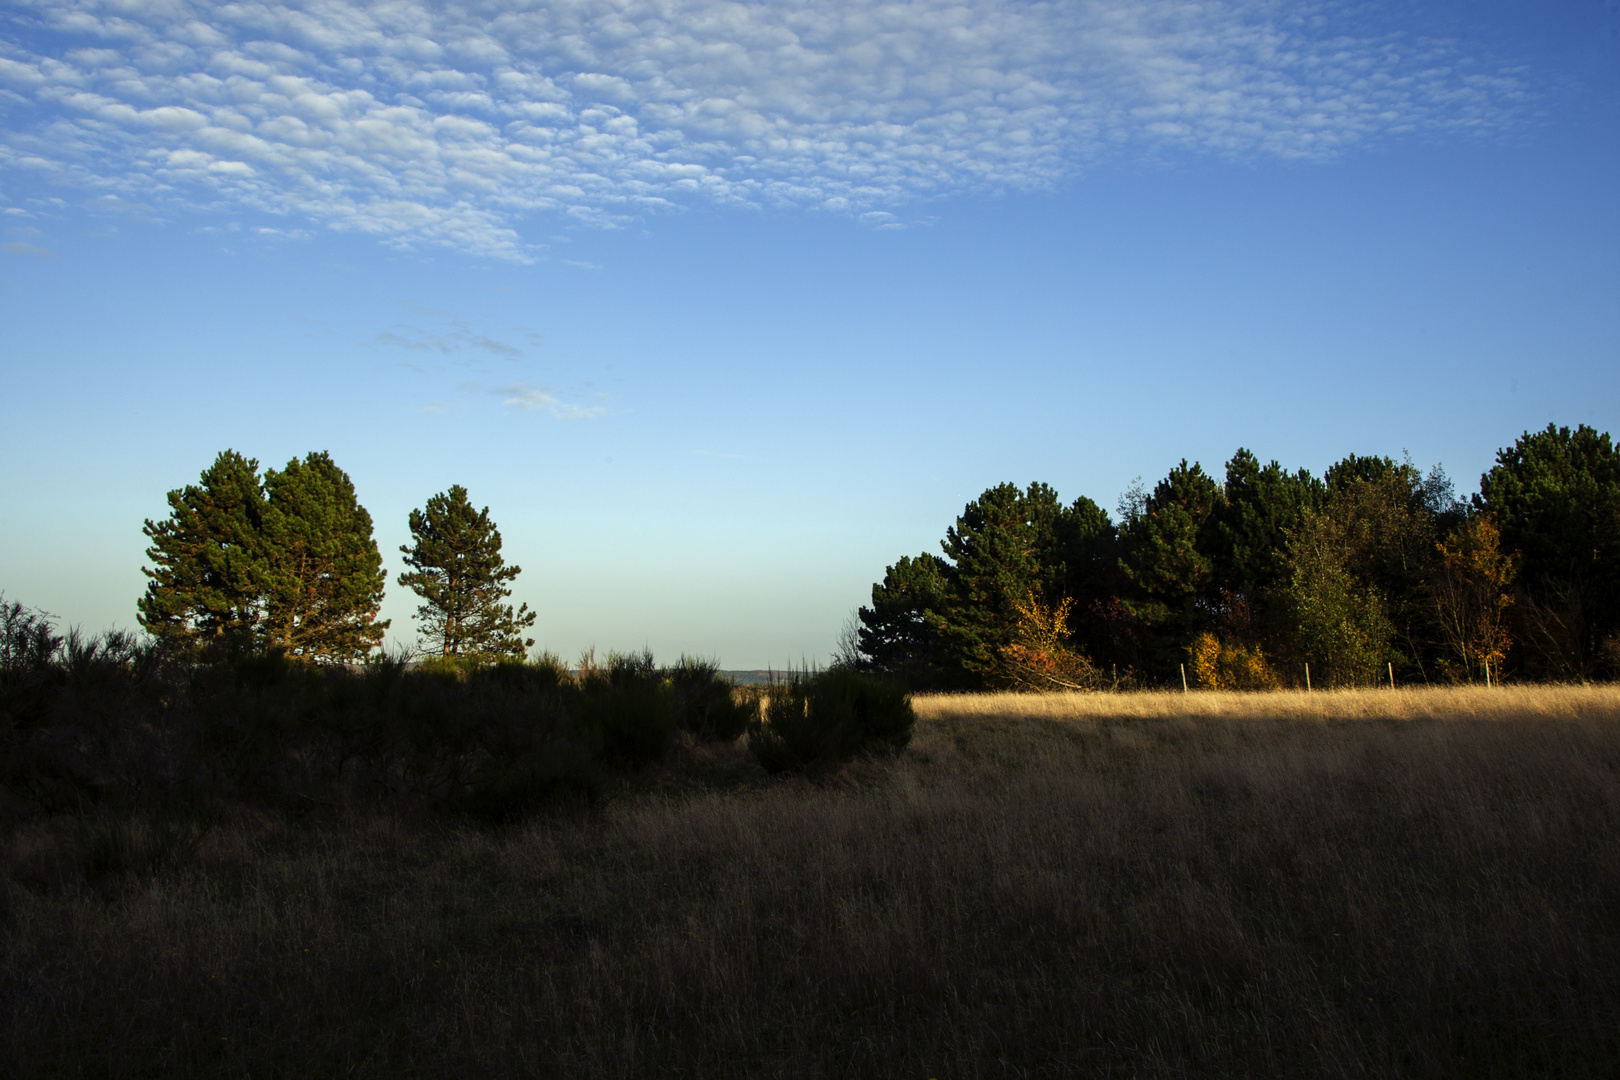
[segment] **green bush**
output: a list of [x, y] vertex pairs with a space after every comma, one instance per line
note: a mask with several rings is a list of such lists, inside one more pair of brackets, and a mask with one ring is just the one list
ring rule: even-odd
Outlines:
[[909, 743], [915, 720], [909, 693], [895, 681], [838, 666], [818, 673], [793, 673], [784, 684], [771, 688], [763, 715], [749, 725], [748, 749], [767, 771], [777, 772], [846, 760], [862, 753], [896, 753]]

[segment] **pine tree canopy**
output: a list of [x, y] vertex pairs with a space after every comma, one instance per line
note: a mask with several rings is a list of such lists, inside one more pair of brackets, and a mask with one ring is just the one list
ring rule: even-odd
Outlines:
[[376, 620], [385, 578], [368, 513], [357, 503], [352, 483], [325, 453], [314, 453], [260, 476], [257, 462], [228, 449], [202, 474], [199, 484], [169, 492], [170, 517], [162, 522], [146, 521], [144, 531], [151, 540], [148, 590], [138, 603], [139, 621], [147, 631], [192, 651], [214, 648], [272, 648], [313, 662], [340, 662], [360, 659], [379, 644], [388, 622]]
[[200, 483], [167, 493], [171, 514], [162, 522], [145, 521], [143, 531], [153, 544], [146, 553], [154, 566], [142, 570], [150, 580], [145, 594], [138, 602], [138, 620], [149, 633], [173, 643], [191, 645], [250, 643], [262, 631], [265, 560], [260, 530], [264, 504], [257, 462], [227, 449], [201, 474]]
[[535, 642], [522, 634], [537, 618], [524, 604], [515, 611], [505, 600], [510, 594], [510, 585], [522, 568], [506, 565], [501, 554], [502, 539], [486, 508], [475, 512], [462, 485], [453, 485], [448, 491], [431, 496], [423, 510], [413, 510], [407, 519], [414, 543], [400, 547], [410, 571], [399, 576], [398, 583], [414, 590], [424, 601], [416, 613], [423, 632], [438, 655], [480, 658], [522, 657]]
[[323, 451], [292, 459], [283, 471], [266, 470], [264, 485], [267, 495], [262, 528], [267, 565], [266, 624], [268, 643], [290, 655], [328, 662], [359, 659], [379, 645], [388, 623], [375, 620], [387, 580], [368, 512], [358, 504], [351, 480]]
[[1620, 451], [1608, 435], [1583, 424], [1574, 429], [1550, 425], [1544, 431], [1525, 433], [1513, 446], [1499, 451], [1496, 465], [1482, 477], [1478, 508], [1495, 516], [1504, 546], [1521, 554], [1523, 595], [1518, 608], [1525, 643], [1544, 656], [1539, 673], [1556, 678], [1589, 678], [1601, 663], [1600, 656], [1606, 642], [1614, 665], [1620, 668]]

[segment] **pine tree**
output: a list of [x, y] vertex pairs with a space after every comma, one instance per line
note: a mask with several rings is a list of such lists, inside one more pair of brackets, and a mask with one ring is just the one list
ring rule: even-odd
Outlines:
[[1500, 528], [1501, 545], [1520, 556], [1520, 592], [1514, 608], [1524, 650], [1520, 655], [1539, 675], [1584, 680], [1600, 674], [1606, 659], [1603, 642], [1620, 638], [1620, 450], [1608, 435], [1583, 424], [1572, 429], [1550, 425], [1544, 431], [1524, 433], [1514, 446], [1498, 451], [1496, 465], [1482, 477], [1478, 508], [1490, 512]]
[[262, 528], [266, 567], [266, 637], [269, 645], [293, 656], [324, 662], [355, 661], [379, 646], [389, 622], [376, 620], [386, 580], [369, 513], [358, 504], [351, 479], [323, 452], [311, 452], [303, 461], [293, 458], [282, 471], [266, 470], [264, 485], [267, 495]]
[[1245, 603], [1257, 618], [1271, 593], [1287, 579], [1286, 560], [1287, 536], [1301, 526], [1305, 512], [1321, 509], [1327, 498], [1327, 487], [1304, 469], [1289, 474], [1274, 460], [1264, 467], [1248, 449], [1239, 448], [1227, 464], [1223, 500], [1216, 508], [1211, 542], [1214, 572], [1222, 590], [1235, 601]]
[[535, 641], [522, 637], [522, 631], [533, 625], [537, 615], [522, 604], [516, 611], [504, 601], [510, 594], [509, 583], [519, 575], [521, 567], [506, 565], [500, 552], [502, 539], [486, 508], [475, 512], [463, 487], [456, 485], [429, 499], [424, 510], [413, 510], [407, 520], [415, 543], [400, 548], [412, 570], [397, 579], [425, 600], [416, 613], [426, 636], [434, 641], [439, 655], [481, 658], [522, 657]]
[[201, 483], [168, 493], [171, 515], [163, 522], [146, 521], [144, 531], [154, 544], [146, 553], [156, 566], [144, 571], [151, 581], [137, 608], [144, 629], [191, 652], [222, 647], [279, 649], [289, 655], [322, 662], [355, 660], [377, 646], [388, 623], [375, 620], [385, 580], [368, 513], [358, 505], [350, 479], [323, 452], [292, 460], [283, 471], [267, 470], [261, 479], [257, 462], [228, 449], [201, 475]]
[[171, 515], [162, 522], [145, 521], [143, 531], [153, 544], [145, 553], [155, 566], [142, 571], [150, 580], [145, 594], [138, 602], [138, 620], [148, 633], [188, 650], [226, 645], [252, 645], [263, 632], [263, 597], [267, 568], [261, 528], [265, 505], [257, 462], [227, 449], [201, 475], [199, 484], [168, 492]]
[[1148, 660], [1153, 667], [1152, 675], [1172, 675], [1193, 639], [1210, 628], [1219, 593], [1212, 556], [1214, 526], [1224, 498], [1221, 487], [1196, 464], [1190, 465], [1184, 460], [1128, 511], [1121, 527], [1123, 552], [1118, 563], [1128, 583], [1127, 607], [1146, 626]]
[[965, 508], [941, 545], [950, 564], [942, 633], [945, 654], [972, 684], [993, 685], [1001, 672], [1003, 649], [1014, 643], [1020, 616], [1017, 605], [1032, 592], [1042, 598], [1060, 596], [1066, 574], [1061, 536], [1066, 512], [1053, 489], [1043, 483], [1031, 483], [1025, 492], [1008, 482], [987, 490]]
[[953, 685], [961, 680], [950, 670], [942, 653], [941, 634], [950, 566], [938, 556], [926, 552], [916, 557], [903, 557], [887, 568], [883, 582], [872, 585], [872, 605], [859, 608], [858, 649], [875, 670], [918, 687]]

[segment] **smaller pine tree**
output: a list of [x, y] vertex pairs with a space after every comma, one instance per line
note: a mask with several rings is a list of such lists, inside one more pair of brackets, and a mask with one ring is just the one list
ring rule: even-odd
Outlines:
[[501, 554], [502, 539], [486, 508], [475, 512], [463, 487], [454, 484], [448, 491], [431, 496], [424, 509], [411, 511], [408, 522], [414, 543], [400, 548], [411, 571], [400, 575], [398, 582], [416, 592], [424, 601], [416, 613], [423, 632], [437, 655], [477, 659], [522, 658], [535, 641], [522, 635], [537, 617], [525, 604], [516, 609], [504, 602], [511, 592], [510, 585], [522, 568], [506, 565]]

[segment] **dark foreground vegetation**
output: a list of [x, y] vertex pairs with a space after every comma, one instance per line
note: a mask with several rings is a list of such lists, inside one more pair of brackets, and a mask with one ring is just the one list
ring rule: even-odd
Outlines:
[[734, 742], [746, 732], [749, 751], [771, 772], [822, 768], [864, 752], [903, 749], [915, 718], [907, 692], [878, 677], [845, 669], [792, 673], [764, 694], [741, 695], [710, 662], [686, 659], [660, 669], [650, 653], [586, 655], [573, 671], [552, 657], [497, 662], [442, 656], [416, 666], [384, 657], [359, 666], [318, 665], [275, 652], [220, 654], [205, 663], [167, 641], [114, 632], [95, 637], [57, 635], [48, 619], [0, 597], [0, 823], [63, 814], [122, 816], [137, 809], [196, 815], [235, 805], [283, 811], [378, 800], [404, 807], [505, 822], [571, 799], [593, 803], [620, 777], [666, 759], [681, 732], [694, 741]]
[[344, 788], [323, 804], [217, 801], [206, 815], [140, 805], [14, 818], [4, 829], [0, 903], [0, 1069], [13, 1076], [784, 1076], [1611, 1076], [1620, 1047], [1620, 697], [1609, 687], [1395, 692], [921, 698], [915, 736], [907, 752], [772, 778], [740, 741], [681, 732], [661, 761], [618, 777], [593, 805], [583, 799], [504, 825]]

